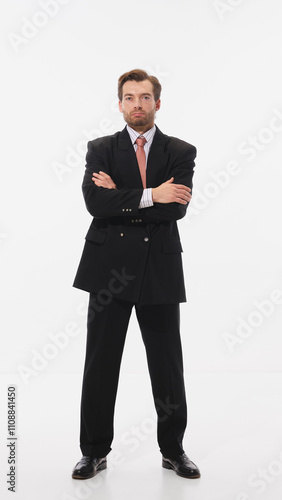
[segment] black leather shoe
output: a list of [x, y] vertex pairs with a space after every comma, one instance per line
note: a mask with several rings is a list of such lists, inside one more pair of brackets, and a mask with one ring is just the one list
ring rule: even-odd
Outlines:
[[167, 469], [171, 469], [175, 471], [177, 475], [187, 478], [199, 478], [201, 475], [199, 470], [197, 466], [189, 459], [185, 453], [176, 458], [171, 459], [163, 457], [162, 462], [162, 466]]
[[77, 479], [87, 479], [91, 478], [97, 474], [98, 472], [107, 468], [107, 458], [96, 458], [88, 456], [83, 456], [79, 462], [75, 466], [72, 473], [72, 478]]

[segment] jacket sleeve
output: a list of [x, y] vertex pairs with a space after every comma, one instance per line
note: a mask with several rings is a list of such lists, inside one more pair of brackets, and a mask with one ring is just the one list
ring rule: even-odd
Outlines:
[[[165, 182], [174, 176], [174, 184], [182, 184], [192, 189], [193, 184], [192, 180], [194, 172], [195, 160], [197, 153], [195, 146], [189, 144], [188, 147], [178, 155], [171, 168], [167, 177], [164, 181]], [[164, 221], [178, 220], [185, 216], [189, 202], [185, 205], [179, 203], [174, 202], [170, 203], [156, 203], [151, 207], [142, 209], [142, 217], [145, 222]]]
[[97, 146], [90, 141], [88, 144], [88, 151], [86, 157], [86, 168], [82, 186], [82, 189], [87, 209], [93, 217], [100, 218], [105, 218], [115, 216], [121, 216], [136, 215], [140, 214], [139, 205], [143, 193], [143, 189], [110, 189], [96, 186], [92, 180], [93, 172], [97, 173], [102, 170], [109, 175], [111, 175], [111, 173], [105, 157]]

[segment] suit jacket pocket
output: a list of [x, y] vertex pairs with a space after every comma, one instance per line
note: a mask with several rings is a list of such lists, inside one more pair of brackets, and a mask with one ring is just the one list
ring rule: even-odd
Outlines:
[[168, 239], [170, 240], [166, 240], [163, 245], [163, 252], [166, 253], [179, 253], [183, 252], [183, 251], [180, 239]]
[[102, 244], [105, 242], [107, 235], [108, 237], [108, 232], [106, 231], [99, 230], [95, 228], [90, 227], [85, 237], [86, 240], [98, 244]]

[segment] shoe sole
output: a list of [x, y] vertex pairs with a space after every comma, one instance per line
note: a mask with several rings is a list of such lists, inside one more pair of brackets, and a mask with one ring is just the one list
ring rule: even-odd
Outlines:
[[94, 472], [91, 474], [87, 476], [76, 475], [72, 474], [72, 478], [82, 480], [89, 479], [95, 476], [101, 471], [106, 469], [107, 467], [107, 461], [103, 461], [105, 462], [101, 462]]
[[196, 475], [188, 475], [190, 476], [180, 473], [182, 472], [177, 472], [174, 467], [170, 463], [163, 460], [162, 463], [162, 467], [166, 469], [173, 470], [178, 476], [189, 479], [193, 479], [200, 478], [201, 476], [200, 474]]

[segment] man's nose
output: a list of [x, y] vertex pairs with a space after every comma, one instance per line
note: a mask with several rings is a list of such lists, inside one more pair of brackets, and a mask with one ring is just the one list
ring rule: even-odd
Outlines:
[[136, 99], [134, 103], [134, 107], [137, 108], [142, 108], [142, 103], [141, 99], [137, 98]]

